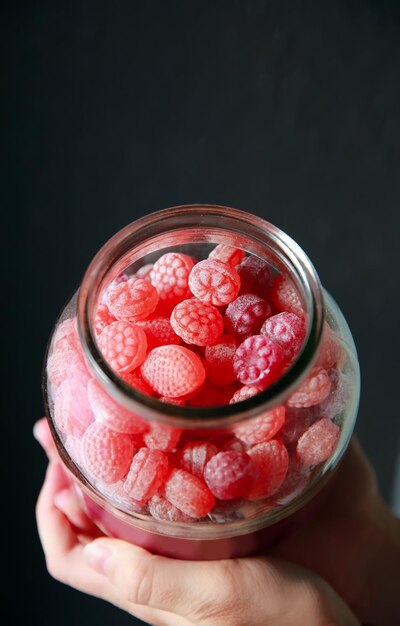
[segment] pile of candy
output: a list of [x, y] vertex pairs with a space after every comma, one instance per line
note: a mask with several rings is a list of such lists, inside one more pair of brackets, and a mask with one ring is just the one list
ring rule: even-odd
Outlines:
[[[149, 514], [158, 520], [185, 522], [207, 519], [219, 523], [252, 515], [261, 500], [278, 506], [292, 500], [309, 484], [315, 467], [330, 457], [337, 445], [341, 428], [333, 421], [340, 405], [340, 372], [344, 356], [338, 336], [326, 324], [320, 353], [316, 364], [306, 379], [285, 404], [226, 429], [186, 430], [155, 422], [150, 423], [112, 399], [90, 373], [85, 363], [73, 317], [60, 324], [54, 336], [47, 369], [54, 404], [53, 417], [68, 452], [95, 487], [118, 505], [129, 510]], [[279, 378], [298, 356], [305, 339], [306, 321], [299, 296], [292, 284], [261, 259], [225, 245], [217, 245], [206, 260], [197, 261], [183, 253], [171, 252], [163, 255], [152, 265], [144, 265], [135, 274], [119, 276], [103, 293], [94, 321], [99, 349], [110, 366], [127, 384], [162, 401], [182, 406], [211, 406], [239, 402], [260, 392]]]

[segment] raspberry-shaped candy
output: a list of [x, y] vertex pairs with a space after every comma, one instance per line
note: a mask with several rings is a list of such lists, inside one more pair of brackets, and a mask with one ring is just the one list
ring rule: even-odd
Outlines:
[[269, 295], [272, 287], [273, 278], [270, 266], [267, 262], [254, 255], [245, 258], [236, 269], [241, 281], [241, 287], [240, 292], [243, 294], [250, 293], [255, 294], [263, 298]]
[[219, 244], [210, 252], [209, 257], [211, 259], [216, 259], [225, 263], [232, 267], [236, 267], [242, 260], [246, 254], [240, 249], [227, 245], [223, 244]]
[[130, 497], [124, 489], [125, 480], [121, 480], [110, 485], [107, 485], [99, 481], [95, 486], [103, 495], [114, 502], [119, 506], [130, 511], [139, 512], [137, 513], [144, 512], [146, 505], [145, 501], [138, 501]]
[[320, 350], [317, 361], [317, 365], [327, 370], [336, 367], [340, 369], [344, 362], [346, 355], [341, 343], [340, 338], [325, 321], [321, 342]]
[[56, 330], [54, 334], [53, 341], [54, 350], [61, 351], [70, 349], [75, 350], [79, 350], [79, 346], [80, 342], [77, 327], [77, 321], [76, 317], [67, 319], [60, 323]]
[[116, 318], [110, 312], [108, 306], [104, 303], [100, 303], [98, 306], [95, 317], [95, 331], [97, 335], [101, 334], [105, 327], [116, 321]]
[[218, 448], [208, 441], [198, 440], [200, 441], [190, 441], [184, 445], [181, 451], [181, 459], [180, 464], [182, 468], [201, 479], [204, 479], [204, 469], [209, 460], [218, 453]]
[[93, 422], [89, 427], [83, 436], [82, 443], [82, 458], [84, 467], [89, 474], [108, 484], [114, 483], [123, 478], [128, 472], [132, 459], [134, 451], [134, 444], [132, 439], [129, 435], [118, 433], [108, 428], [97, 422]]
[[235, 269], [227, 264], [215, 259], [207, 259], [197, 263], [193, 268], [189, 277], [189, 287], [194, 296], [203, 302], [217, 306], [226, 306], [235, 299], [238, 294], [240, 287], [240, 279]]
[[138, 367], [143, 362], [146, 355], [147, 347], [147, 340], [145, 332], [138, 326], [126, 321], [117, 321], [105, 327], [98, 339], [98, 345], [105, 359], [115, 372], [121, 372], [130, 371]]
[[174, 304], [190, 296], [190, 292], [188, 284], [189, 275], [194, 265], [192, 258], [184, 254], [173, 252], [161, 256], [154, 265], [150, 275], [151, 281], [157, 290], [161, 300], [170, 302]]
[[292, 459], [289, 464], [289, 468], [285, 478], [282, 484], [274, 494], [274, 501], [280, 504], [286, 505], [302, 493], [309, 483], [311, 478], [311, 470], [310, 466], [303, 465], [295, 459]]
[[171, 344], [178, 345], [181, 343], [181, 339], [174, 331], [171, 325], [170, 320], [166, 317], [156, 317], [152, 316], [151, 318], [137, 323], [146, 333], [148, 350], [149, 351], [158, 346]]
[[159, 399], [160, 402], [164, 402], [168, 404], [172, 404], [178, 406], [185, 406], [186, 402], [184, 398], [172, 398], [164, 396], [160, 396]]
[[88, 394], [86, 385], [77, 380], [65, 379], [57, 389], [54, 399], [54, 420], [61, 432], [81, 438], [87, 428], [94, 420], [94, 415], [88, 400]]
[[189, 523], [193, 522], [193, 518], [187, 515], [186, 515], [160, 494], [156, 494], [149, 500], [148, 505], [149, 511], [152, 517], [160, 521], [178, 522], [182, 523], [184, 522]]
[[240, 339], [243, 339], [258, 332], [265, 319], [270, 315], [271, 307], [268, 302], [256, 295], [252, 294], [240, 295], [236, 300], [229, 304], [226, 310], [224, 319], [227, 332], [236, 336]]
[[298, 441], [296, 449], [296, 456], [300, 463], [311, 465], [316, 465], [328, 459], [335, 450], [340, 434], [340, 429], [329, 418], [323, 418], [308, 428]]
[[230, 404], [242, 401], [254, 396], [258, 394], [261, 390], [262, 389], [254, 386], [244, 386], [235, 392], [230, 401]]
[[81, 467], [83, 465], [82, 454], [82, 439], [77, 437], [73, 435], [67, 435], [66, 440], [65, 438], [64, 445], [65, 449], [74, 462]]
[[259, 386], [265, 388], [275, 381], [279, 377], [283, 370], [285, 364], [282, 351], [279, 345], [264, 335], [257, 335], [248, 338], [240, 345], [235, 354], [234, 361], [234, 368], [237, 378], [242, 384]]
[[88, 385], [88, 396], [90, 405], [97, 421], [115, 432], [131, 434], [137, 434], [145, 432], [148, 428], [147, 424], [140, 416], [119, 404], [105, 392], [99, 383], [95, 379], [91, 379]]
[[281, 428], [285, 421], [285, 407], [282, 405], [279, 406], [255, 418], [247, 420], [241, 424], [234, 427], [234, 432], [237, 438], [248, 444], [254, 444], [270, 440]]
[[205, 347], [205, 365], [208, 378], [212, 383], [220, 385], [230, 384], [235, 381], [236, 377], [233, 367], [233, 360], [237, 347], [237, 343], [235, 339], [228, 335], [222, 335], [216, 344]]
[[297, 291], [291, 283], [281, 275], [278, 275], [275, 279], [272, 291], [272, 300], [279, 311], [284, 311], [296, 314], [300, 317], [304, 317], [304, 313], [300, 298]]
[[204, 476], [206, 483], [210, 489], [214, 496], [222, 500], [245, 497], [249, 494], [256, 476], [256, 470], [250, 458], [246, 453], [232, 450], [220, 452], [212, 457], [205, 467]]
[[291, 395], [287, 401], [287, 406], [296, 408], [303, 407], [310, 407], [319, 404], [328, 397], [331, 389], [331, 380], [326, 370], [320, 367], [316, 367], [311, 370], [309, 375], [296, 391]]
[[50, 382], [56, 387], [60, 386], [62, 382], [67, 379], [80, 381], [82, 384], [86, 384], [91, 377], [89, 373], [80, 348], [65, 348], [63, 342], [61, 349], [59, 343], [51, 354], [47, 362], [47, 374]]
[[164, 482], [168, 474], [168, 458], [164, 453], [158, 450], [150, 450], [146, 448], [142, 448], [135, 454], [123, 487], [130, 497], [140, 501], [145, 501], [155, 494]]
[[171, 317], [171, 325], [173, 329], [186, 343], [200, 346], [211, 345], [217, 341], [223, 331], [223, 319], [217, 308], [212, 305], [204, 303], [194, 298], [183, 301], [174, 307]]
[[167, 346], [161, 346], [152, 350], [148, 355], [141, 368], [142, 374], [145, 380], [159, 395], [173, 398], [181, 397], [193, 392], [200, 388], [204, 382], [206, 374], [200, 357], [190, 350], [182, 346], [169, 345]]
[[153, 264], [148, 264], [144, 265], [136, 271], [135, 276], [138, 278], [140, 278], [149, 282], [151, 282], [151, 278], [150, 274], [153, 269]]
[[205, 484], [200, 479], [186, 471], [181, 469], [173, 469], [168, 479], [165, 484], [164, 491], [166, 499], [181, 511], [192, 518], [201, 518], [208, 514], [215, 502], [213, 495]]
[[153, 423], [150, 428], [149, 432], [146, 433], [143, 438], [145, 444], [148, 448], [160, 450], [164, 452], [170, 452], [176, 447], [183, 431], [179, 428], [173, 427], [166, 424], [157, 423]]
[[295, 408], [287, 407], [286, 412], [285, 421], [279, 433], [279, 438], [286, 444], [296, 443], [299, 438], [316, 419], [315, 411], [310, 408]]
[[306, 329], [304, 319], [292, 313], [284, 312], [268, 318], [263, 324], [260, 333], [269, 337], [279, 344], [283, 351], [284, 357], [287, 363], [291, 363], [300, 350], [305, 339]]
[[257, 476], [248, 499], [257, 499], [270, 496], [278, 489], [285, 479], [288, 470], [289, 458], [286, 448], [283, 443], [276, 439], [258, 444], [248, 450], [247, 453], [258, 470]]
[[108, 306], [111, 313], [119, 320], [121, 320], [133, 322], [147, 318], [156, 309], [159, 299], [157, 291], [153, 285], [147, 281], [134, 276], [116, 286], [108, 295]]
[[126, 383], [140, 392], [146, 395], [153, 396], [153, 390], [143, 378], [139, 370], [129, 372], [119, 372], [119, 377], [123, 379], [125, 383]]

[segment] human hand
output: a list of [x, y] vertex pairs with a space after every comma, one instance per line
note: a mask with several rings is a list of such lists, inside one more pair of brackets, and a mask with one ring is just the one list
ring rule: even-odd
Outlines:
[[[67, 521], [71, 516], [64, 505], [64, 519], [54, 505], [54, 497], [59, 505], [58, 491], [62, 486], [60, 470], [54, 469], [46, 481], [38, 505], [38, 523], [50, 571], [58, 579], [84, 591], [106, 599], [135, 615], [155, 625], [182, 624], [272, 624], [276, 626], [303, 623], [312, 624], [358, 624], [356, 620], [340, 598], [323, 580], [311, 572], [274, 558], [261, 557], [204, 563], [182, 562], [152, 555], [141, 549], [121, 541], [79, 534]], [[94, 550], [103, 547], [110, 549], [112, 558], [106, 565], [107, 575], [93, 578], [94, 571], [89, 575], [84, 561], [85, 557], [98, 568], [101, 558], [92, 555]], [[69, 535], [71, 542], [63, 553], [54, 552], [54, 543], [49, 539], [59, 536], [55, 544], [63, 545], [61, 538]], [[55, 457], [50, 436], [42, 445], [50, 447], [50, 456]], [[79, 556], [80, 564], [70, 558], [71, 552]], [[91, 546], [83, 549], [83, 545], [89, 542]], [[180, 622], [177, 614], [185, 617]], [[300, 560], [306, 557], [300, 552]]]

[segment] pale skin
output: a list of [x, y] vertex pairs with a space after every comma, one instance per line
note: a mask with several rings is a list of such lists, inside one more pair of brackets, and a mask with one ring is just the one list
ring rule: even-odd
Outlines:
[[255, 557], [208, 562], [181, 561], [158, 556], [123, 541], [104, 537], [80, 509], [62, 469], [45, 420], [41, 420], [35, 427], [35, 435], [49, 456], [49, 466], [37, 505], [37, 522], [48, 570], [54, 578], [79, 590], [107, 601], [154, 626], [297, 626], [303, 623], [307, 626], [398, 626], [400, 621], [400, 521], [390, 511], [379, 494], [373, 470], [357, 442], [352, 442], [336, 475], [329, 497], [315, 518], [265, 554]]

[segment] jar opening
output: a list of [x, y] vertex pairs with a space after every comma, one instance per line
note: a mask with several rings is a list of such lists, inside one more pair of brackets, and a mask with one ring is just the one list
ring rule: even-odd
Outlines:
[[[146, 418], [185, 428], [221, 428], [233, 423], [256, 416], [284, 402], [303, 380], [312, 366], [317, 353], [322, 332], [324, 319], [323, 295], [319, 279], [314, 267], [302, 249], [287, 235], [273, 225], [258, 217], [236, 209], [214, 205], [185, 205], [158, 211], [133, 222], [113, 236], [101, 249], [93, 259], [86, 272], [79, 291], [78, 302], [78, 327], [84, 351], [90, 368], [103, 387], [116, 401]], [[292, 366], [274, 383], [256, 395], [237, 403], [210, 407], [191, 407], [168, 404], [143, 394], [124, 382], [109, 366], [99, 350], [94, 329], [94, 315], [104, 288], [124, 270], [135, 271], [142, 265], [153, 262], [165, 252], [178, 251], [200, 258], [205, 258], [214, 246], [221, 243], [241, 249], [266, 261], [294, 284], [301, 298], [307, 321], [307, 333], [301, 352]]]

